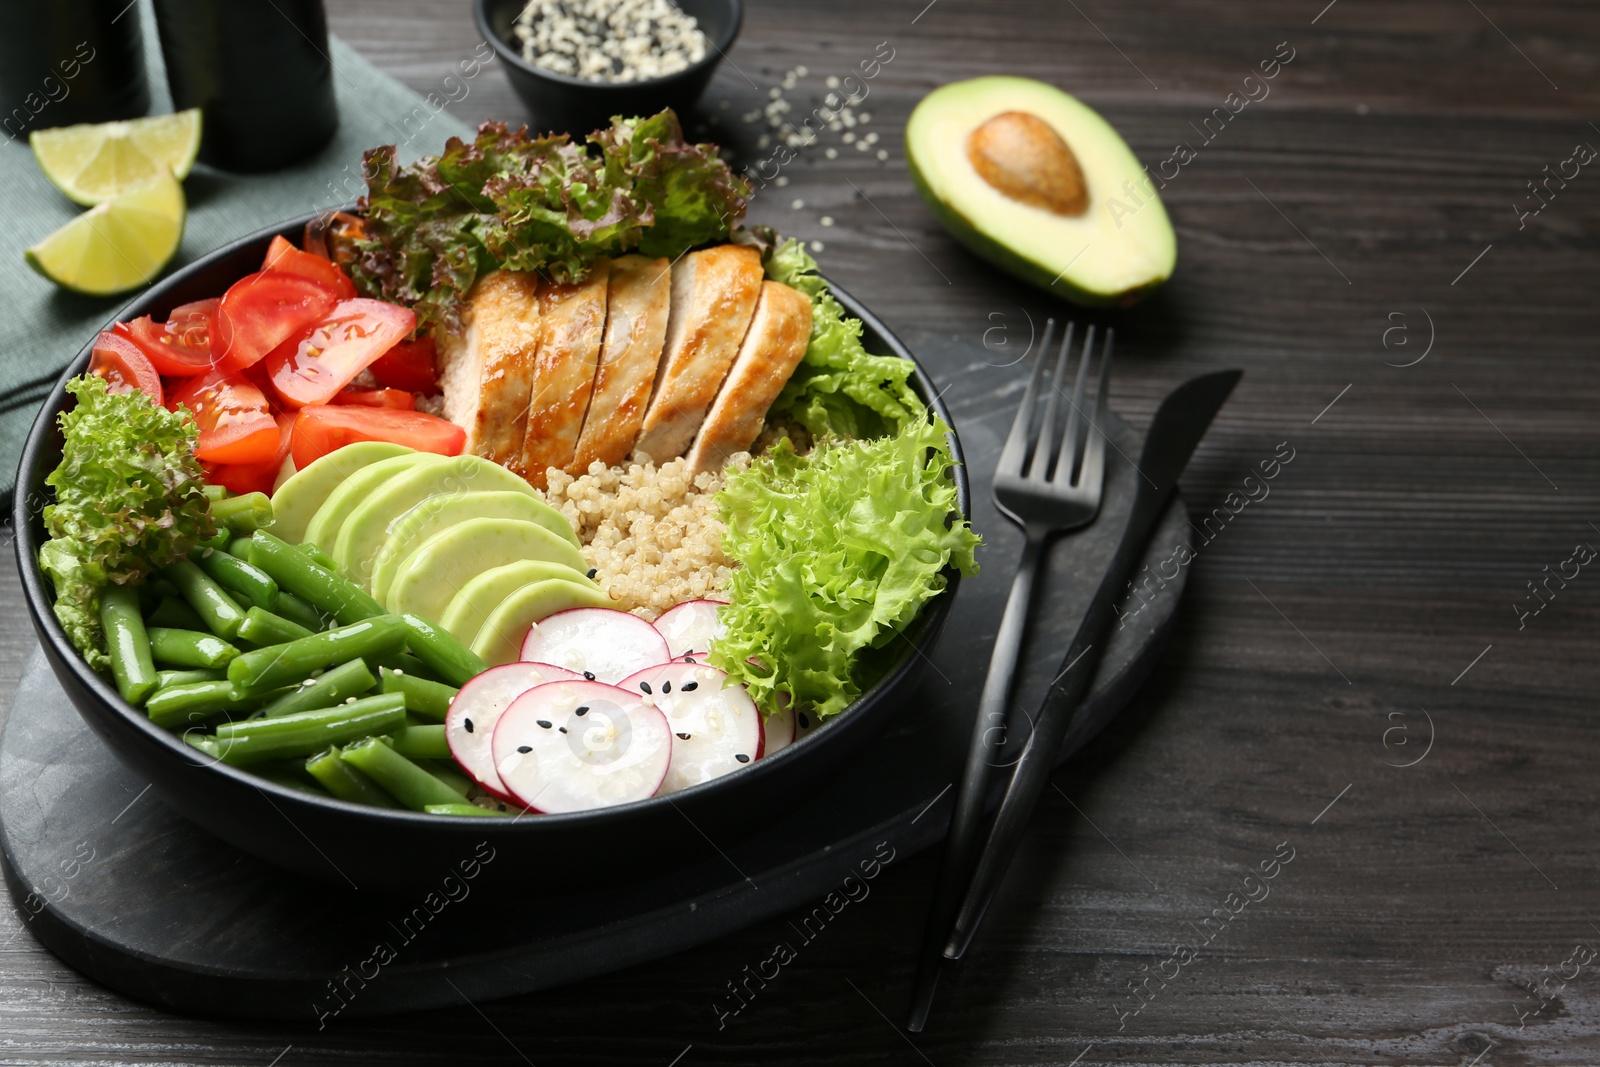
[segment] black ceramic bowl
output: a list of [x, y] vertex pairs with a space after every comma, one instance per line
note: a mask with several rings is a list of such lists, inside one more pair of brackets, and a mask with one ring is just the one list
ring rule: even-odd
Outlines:
[[700, 61], [675, 74], [653, 80], [622, 84], [595, 82], [556, 73], [524, 60], [512, 32], [513, 24], [525, 6], [525, 0], [473, 0], [478, 31], [491, 44], [513, 88], [532, 113], [532, 125], [541, 131], [568, 132], [578, 137], [608, 125], [613, 116], [651, 115], [669, 106], [688, 124], [688, 116], [741, 28], [743, 0], [674, 0], [680, 9], [697, 20], [712, 47]]
[[[29, 612], [52, 670], [90, 728], [173, 809], [236, 847], [284, 867], [361, 887], [403, 891], [436, 884], [439, 873], [472, 856], [477, 842], [488, 841], [495, 850], [494, 883], [533, 896], [542, 884], [568, 891], [576, 884], [614, 882], [674, 863], [698, 863], [715, 856], [711, 842], [731, 843], [778, 811], [801, 803], [838, 765], [872, 738], [896, 703], [909, 697], [949, 614], [959, 576], [951, 570], [948, 588], [928, 604], [894, 647], [900, 655], [883, 677], [855, 705], [787, 748], [732, 774], [665, 797], [583, 813], [500, 819], [437, 816], [379, 809], [308, 795], [211, 760], [122, 700], [110, 680], [89, 668], [68, 640], [52, 612], [52, 590], [36, 562], [44, 534], [40, 512], [51, 496], [44, 479], [60, 462], [62, 439], [55, 420], [66, 404], [65, 380], [86, 370], [93, 340], [86, 336], [85, 346], [58, 382], [29, 433], [19, 469], [14, 519], [19, 569]], [[234, 280], [258, 269], [273, 235], [298, 240], [310, 216], [237, 240], [158, 283], [118, 312], [117, 321], [152, 313], [160, 321], [177, 305], [221, 294]], [[906, 347], [857, 301], [835, 287], [833, 291], [848, 312], [862, 319], [868, 349], [912, 358]], [[961, 513], [969, 510], [968, 485], [959, 442], [951, 435]], [[919, 367], [913, 378], [916, 391], [948, 423], [948, 414]]]

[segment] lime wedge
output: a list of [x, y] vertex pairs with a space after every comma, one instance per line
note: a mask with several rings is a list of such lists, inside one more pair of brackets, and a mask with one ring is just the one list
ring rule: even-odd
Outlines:
[[187, 176], [196, 158], [201, 140], [201, 114], [197, 108], [176, 113], [137, 119], [36, 130], [28, 138], [38, 164], [51, 183], [75, 203], [91, 206], [103, 203], [161, 172], [169, 172], [180, 180]]
[[162, 171], [127, 190], [121, 195], [82, 214], [26, 250], [25, 259], [32, 268], [67, 289], [94, 296], [110, 295], [138, 288], [156, 277], [176, 253], [184, 230], [186, 207], [181, 186], [171, 173]]

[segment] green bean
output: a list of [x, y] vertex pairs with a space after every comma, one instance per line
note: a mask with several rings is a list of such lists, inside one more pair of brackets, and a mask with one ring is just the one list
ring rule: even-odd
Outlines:
[[152, 627], [147, 630], [154, 660], [178, 668], [224, 668], [240, 654], [234, 645], [210, 634], [182, 628]]
[[235, 533], [249, 534], [256, 530], [270, 526], [274, 521], [272, 505], [269, 498], [261, 492], [254, 492], [214, 502], [211, 508], [212, 519], [219, 525]]
[[230, 639], [236, 636], [244, 617], [244, 610], [220, 585], [191, 561], [179, 560], [169, 565], [163, 572], [179, 589], [183, 597], [207, 624], [208, 629], [220, 637]]
[[226, 669], [198, 669], [176, 670], [165, 669], [157, 672], [158, 688], [163, 689], [200, 682], [226, 680]]
[[144, 621], [139, 610], [137, 591], [134, 587], [111, 585], [101, 591], [100, 617], [110, 657], [113, 675], [120, 695], [131, 704], [142, 705], [159, 686]]
[[382, 739], [373, 737], [345, 747], [340, 757], [366, 774], [405, 806], [415, 810], [425, 810], [429, 804], [466, 804], [466, 795], [446, 785], [429, 772], [396, 751]]
[[146, 710], [152, 722], [165, 728], [206, 720], [219, 714], [245, 710], [255, 705], [260, 698], [239, 693], [228, 681], [201, 681], [161, 689], [148, 699]]
[[225, 589], [242, 597], [252, 605], [268, 610], [275, 610], [280, 596], [276, 583], [267, 575], [251, 564], [232, 555], [224, 550], [200, 548], [192, 552], [190, 558]]
[[207, 500], [214, 503], [226, 499], [232, 495], [230, 491], [223, 485], [207, 483], [202, 487], [202, 491]]
[[475, 789], [475, 783], [451, 760], [422, 759], [417, 761], [419, 766], [449, 788], [464, 795]]
[[229, 678], [239, 689], [259, 691], [299, 682], [331, 664], [390, 650], [403, 644], [408, 636], [404, 621], [394, 616], [379, 616], [337, 628], [246, 653], [229, 664]]
[[225, 548], [230, 554], [240, 559], [259, 567], [254, 555], [254, 549], [255, 543], [251, 537], [247, 536], [231, 537]]
[[416, 726], [405, 726], [394, 731], [391, 735], [395, 751], [411, 759], [449, 759], [451, 754], [442, 723]]
[[327, 630], [331, 624], [330, 620], [297, 596], [280, 590], [276, 613], [288, 620], [296, 623], [311, 631]]
[[303, 711], [332, 707], [364, 693], [374, 686], [374, 678], [364, 662], [358, 658], [335, 667], [294, 687], [262, 709], [264, 718], [275, 718]]
[[425, 806], [423, 810], [429, 814], [438, 815], [482, 817], [506, 817], [504, 813], [469, 803], [465, 804], [455, 804], [430, 804]]
[[215, 760], [220, 757], [220, 748], [215, 739], [205, 734], [196, 732], [192, 733], [187, 732], [181, 736], [183, 741]]
[[445, 631], [415, 614], [406, 613], [399, 616], [409, 631], [406, 643], [410, 650], [445, 682], [458, 686], [487, 669], [487, 663]]
[[184, 601], [175, 597], [167, 597], [160, 602], [147, 618], [147, 625], [194, 630], [203, 632], [207, 629], [204, 620]]
[[252, 606], [247, 611], [238, 632], [239, 638], [260, 646], [279, 645], [312, 635], [314, 631], [257, 606]]
[[293, 756], [307, 757], [332, 745], [341, 745], [399, 728], [404, 721], [404, 701], [396, 695], [385, 694], [330, 708], [274, 718], [224, 724], [217, 732], [222, 761], [235, 765], [244, 765]]
[[338, 573], [338, 566], [335, 560], [316, 544], [307, 541], [295, 546], [318, 566], [333, 573]]
[[404, 694], [408, 712], [439, 721], [443, 720], [458, 689], [441, 683], [421, 678], [407, 672], [386, 667], [381, 670], [381, 686], [383, 692], [398, 692]]
[[166, 598], [179, 596], [177, 588], [165, 579], [154, 574], [138, 586], [141, 607], [147, 611], [152, 610]]
[[220, 527], [216, 533], [210, 537], [197, 542], [197, 548], [204, 549], [222, 550], [226, 549], [233, 534], [225, 527]]
[[339, 799], [384, 808], [397, 808], [399, 803], [352, 764], [340, 758], [341, 750], [336, 746], [306, 760], [305, 769], [321, 783], [328, 793]]
[[313, 607], [347, 624], [384, 614], [384, 608], [362, 589], [346, 579], [313, 563], [303, 552], [265, 531], [257, 531], [251, 538], [249, 561], [272, 577], [279, 587], [305, 600]]

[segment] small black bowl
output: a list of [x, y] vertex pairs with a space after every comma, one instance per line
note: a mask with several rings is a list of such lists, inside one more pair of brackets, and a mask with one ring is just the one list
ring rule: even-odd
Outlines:
[[474, 12], [478, 30], [493, 47], [514, 89], [532, 114], [532, 123], [539, 131], [566, 132], [578, 137], [608, 125], [613, 116], [653, 115], [666, 107], [674, 108], [687, 127], [689, 115], [742, 26], [743, 0], [675, 0], [679, 9], [696, 19], [712, 47], [705, 57], [676, 74], [648, 81], [629, 83], [594, 82], [553, 72], [524, 60], [511, 32], [514, 22], [525, 6], [525, 0], [474, 0]]
[[[44, 480], [60, 463], [62, 442], [56, 416], [66, 407], [65, 381], [86, 370], [93, 346], [91, 336], [45, 402], [23, 448], [13, 520], [19, 569], [28, 610], [52, 671], [90, 728], [173, 809], [225, 841], [270, 862], [322, 879], [399, 893], [428, 888], [485, 840], [497, 853], [491, 884], [525, 896], [619, 882], [717, 858], [706, 841], [729, 844], [770, 819], [771, 814], [802, 803], [841, 762], [871, 741], [896, 705], [909, 698], [949, 615], [959, 576], [952, 568], [947, 588], [934, 598], [891, 647], [897, 654], [882, 678], [850, 707], [794, 744], [733, 774], [663, 797], [587, 812], [506, 819], [438, 816], [373, 808], [303, 793], [211, 759], [149, 720], [146, 714], [122, 700], [111, 681], [88, 667], [54, 617], [52, 588], [38, 566], [38, 551], [45, 538], [41, 511], [52, 495]], [[258, 268], [275, 234], [297, 241], [312, 215], [269, 228], [217, 250], [152, 286], [118, 313], [118, 321], [149, 314], [163, 320], [175, 306], [220, 294], [236, 280]], [[832, 289], [842, 306], [864, 323], [863, 339], [869, 350], [914, 358], [889, 330], [846, 292]], [[959, 510], [969, 513], [969, 488], [959, 441], [950, 435]], [[912, 377], [915, 390], [948, 425], [949, 415], [920, 366]]]

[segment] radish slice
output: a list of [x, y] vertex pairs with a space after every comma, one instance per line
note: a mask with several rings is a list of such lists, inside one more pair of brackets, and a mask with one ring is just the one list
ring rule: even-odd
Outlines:
[[672, 657], [665, 640], [651, 623], [629, 613], [607, 608], [574, 608], [549, 615], [532, 626], [521, 648], [521, 661], [552, 664], [578, 673], [589, 679], [607, 683], [615, 683], [648, 666], [668, 662]]
[[669, 769], [674, 741], [665, 716], [630, 692], [613, 686], [582, 679], [544, 684], [521, 694], [503, 714], [495, 729], [492, 747], [496, 772], [516, 801], [537, 812], [552, 813], [583, 811], [645, 799], [656, 793]]
[[677, 659], [687, 655], [703, 656], [709, 652], [712, 642], [723, 632], [718, 620], [718, 610], [728, 602], [708, 599], [700, 599], [681, 603], [667, 610], [656, 619], [654, 625], [667, 641], [671, 658]]
[[513, 800], [495, 770], [491, 747], [495, 727], [502, 714], [518, 696], [536, 686], [555, 681], [581, 679], [581, 675], [563, 668], [545, 664], [513, 663], [491, 668], [477, 675], [464, 684], [451, 703], [445, 718], [446, 737], [451, 753], [462, 769], [487, 791], [504, 800]]
[[762, 756], [763, 732], [760, 713], [742, 685], [725, 686], [728, 676], [721, 670], [696, 663], [671, 663], [648, 668], [624, 680], [620, 687], [662, 711], [674, 737], [671, 763], [660, 789], [662, 793], [675, 792], [741, 768]]
[[791, 744], [795, 740], [796, 726], [795, 714], [787, 699], [787, 694], [780, 693], [780, 702], [783, 706], [778, 713], [763, 718], [763, 737], [764, 741], [762, 759], [767, 757]]

